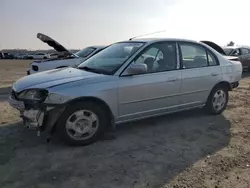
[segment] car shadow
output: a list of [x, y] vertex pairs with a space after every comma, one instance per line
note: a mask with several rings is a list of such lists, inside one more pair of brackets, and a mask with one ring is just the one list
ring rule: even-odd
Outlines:
[[19, 123], [0, 127], [0, 181], [1, 187], [29, 187], [40, 184], [44, 186], [59, 187], [115, 187], [158, 187], [162, 186], [168, 182], [179, 173], [199, 160], [227, 146], [230, 140], [230, 122], [225, 119], [223, 115], [214, 116], [206, 115], [200, 109], [163, 116], [156, 118], [151, 118], [136, 122], [118, 125], [115, 139], [100, 141], [88, 146], [82, 147], [72, 147], [66, 146], [54, 138], [51, 143], [46, 144], [44, 136], [36, 137], [34, 132], [26, 130]]

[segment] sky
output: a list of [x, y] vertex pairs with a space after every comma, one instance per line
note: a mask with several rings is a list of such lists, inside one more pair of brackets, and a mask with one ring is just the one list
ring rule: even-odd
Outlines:
[[40, 32], [48, 35], [66, 47], [72, 49], [80, 49], [92, 45], [106, 45], [125, 40], [135, 36], [165, 30], [161, 33], [147, 36], [144, 37], [149, 37], [182, 38], [196, 40], [210, 40], [220, 45], [225, 45], [231, 41], [241, 45], [250, 45], [250, 37], [249, 14], [250, 0], [148, 0], [0, 0], [0, 49], [20, 48], [33, 49], [49, 49], [49, 46], [43, 43], [36, 38], [36, 34]]

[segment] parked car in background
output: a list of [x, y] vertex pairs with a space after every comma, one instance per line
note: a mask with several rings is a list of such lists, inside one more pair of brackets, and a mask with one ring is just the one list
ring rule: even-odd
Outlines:
[[18, 60], [19, 59], [25, 59], [25, 57], [28, 57], [28, 54], [25, 54], [21, 53], [16, 56]]
[[32, 60], [33, 58], [33, 54], [27, 54], [23, 55], [22, 59]]
[[49, 53], [50, 59], [55, 59], [60, 57], [61, 56], [57, 53], [51, 53], [50, 55]]
[[0, 59], [4, 59], [4, 53], [0, 51]]
[[75, 53], [73, 53], [68, 50], [60, 44], [53, 39], [43, 34], [39, 33], [38, 32], [37, 37], [38, 39], [52, 47], [58, 52], [59, 56], [58, 58], [54, 58], [41, 61], [35, 61], [31, 63], [28, 70], [27, 71], [27, 75], [36, 73], [57, 68], [62, 68], [71, 66], [76, 66], [83, 62], [85, 60], [94, 55], [102, 50], [105, 46], [91, 46], [79, 51]]
[[214, 49], [204, 43], [179, 39], [137, 39], [113, 44], [86, 60], [76, 68], [71, 67], [43, 72], [21, 78], [13, 84], [9, 101], [10, 105], [19, 110], [26, 126], [35, 129], [39, 132], [46, 129], [50, 133], [57, 131], [63, 141], [69, 144], [80, 145], [90, 144], [98, 139], [107, 128], [113, 127], [117, 124], [188, 109], [205, 107], [210, 114], [220, 114], [225, 110], [229, 97], [228, 92], [237, 87], [242, 75], [242, 66], [240, 62], [227, 59]]
[[250, 47], [246, 46], [226, 46], [228, 47], [223, 47], [223, 48], [227, 55], [232, 56], [238, 57], [240, 62], [242, 63], [243, 69], [248, 69], [246, 70], [250, 71]]
[[15, 57], [13, 54], [9, 53], [4, 53], [4, 58], [7, 59], [14, 59]]
[[39, 52], [37, 53], [36, 53], [32, 55], [31, 54], [32, 59], [49, 59], [50, 57], [50, 55], [45, 53]]

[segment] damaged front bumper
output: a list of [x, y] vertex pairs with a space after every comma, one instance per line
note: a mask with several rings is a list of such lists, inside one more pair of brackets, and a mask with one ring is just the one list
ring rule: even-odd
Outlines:
[[24, 124], [27, 128], [32, 129], [32, 128], [39, 129], [43, 126], [44, 118], [45, 111], [44, 113], [42, 110], [38, 109], [30, 109], [28, 110], [24, 110], [20, 115], [23, 119]]
[[10, 95], [9, 100], [9, 104], [20, 112], [20, 116], [23, 120], [23, 124], [28, 128], [37, 130], [37, 134], [40, 135], [40, 132], [45, 130], [49, 133], [51, 134], [56, 123], [58, 119], [62, 113], [65, 109], [66, 108], [62, 105], [58, 104], [59, 105], [53, 105], [47, 104], [28, 101], [21, 101], [17, 99]]

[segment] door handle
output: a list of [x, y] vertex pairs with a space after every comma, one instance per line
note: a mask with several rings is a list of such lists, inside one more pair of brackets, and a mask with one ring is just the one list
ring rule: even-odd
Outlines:
[[211, 76], [218, 76], [220, 74], [216, 73], [211, 73]]

